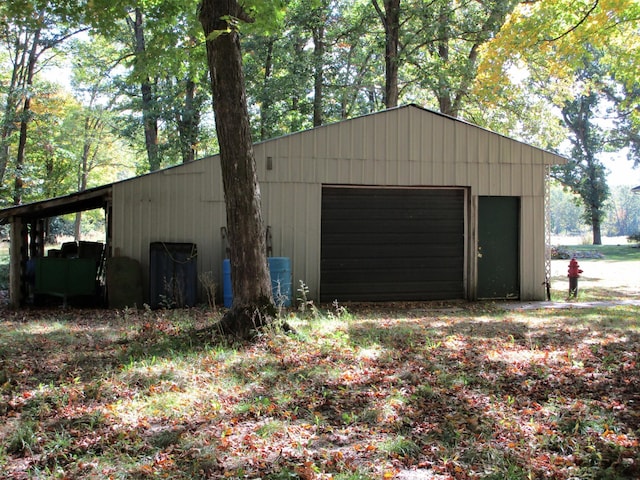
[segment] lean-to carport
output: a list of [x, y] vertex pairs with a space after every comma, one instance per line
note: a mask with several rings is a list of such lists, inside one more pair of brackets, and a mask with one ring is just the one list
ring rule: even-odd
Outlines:
[[106, 185], [81, 192], [42, 201], [7, 208], [0, 211], [0, 224], [10, 224], [10, 235], [9, 298], [11, 307], [18, 307], [26, 302], [27, 286], [27, 260], [44, 257], [45, 227], [47, 219], [62, 215], [102, 208], [105, 213], [106, 234], [105, 245], [106, 257], [110, 256], [111, 220], [111, 203], [112, 185]]

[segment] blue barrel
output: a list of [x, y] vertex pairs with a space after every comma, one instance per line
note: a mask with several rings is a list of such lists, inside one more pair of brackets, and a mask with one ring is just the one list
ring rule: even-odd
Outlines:
[[273, 295], [276, 305], [281, 305], [287, 307], [291, 306], [292, 294], [291, 290], [292, 288], [291, 274], [290, 259], [287, 257], [269, 257], [268, 259]]
[[[277, 305], [281, 305], [287, 307], [291, 306], [292, 296], [292, 290], [290, 259], [287, 257], [269, 257], [268, 261], [274, 299]], [[223, 259], [223, 303], [226, 308], [230, 308], [233, 303], [233, 294], [232, 289], [230, 259]]]
[[223, 303], [224, 307], [229, 308], [232, 306], [233, 296], [232, 290], [231, 275], [231, 268], [229, 259], [223, 259]]

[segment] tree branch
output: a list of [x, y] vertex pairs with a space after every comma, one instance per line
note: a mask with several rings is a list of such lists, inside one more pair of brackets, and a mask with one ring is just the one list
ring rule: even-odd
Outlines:
[[592, 6], [580, 20], [574, 25], [569, 29], [555, 38], [547, 39], [543, 39], [543, 41], [548, 42], [554, 42], [559, 40], [568, 35], [574, 31], [583, 24], [599, 5], [599, 0], [595, 0], [594, 4]]
[[380, 7], [377, 1], [378, 0], [372, 0], [372, 3], [375, 9], [385, 28], [386, 30], [386, 17], [384, 13]]

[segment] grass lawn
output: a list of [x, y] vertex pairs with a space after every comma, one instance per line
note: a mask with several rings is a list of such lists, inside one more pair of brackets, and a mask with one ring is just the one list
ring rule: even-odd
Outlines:
[[125, 312], [69, 310], [4, 311], [0, 326], [0, 473], [3, 478], [183, 479], [204, 478], [322, 479], [470, 479], [609, 479], [640, 478], [640, 307], [630, 305], [604, 308], [543, 310], [504, 310], [492, 303], [400, 304], [336, 307], [321, 313], [292, 313], [288, 319], [298, 332], [287, 336], [275, 329], [249, 345], [230, 345], [194, 332], [217, 316], [204, 310]]

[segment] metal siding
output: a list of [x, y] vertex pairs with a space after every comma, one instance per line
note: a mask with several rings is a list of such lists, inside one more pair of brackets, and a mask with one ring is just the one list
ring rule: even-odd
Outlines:
[[304, 282], [310, 290], [315, 292], [319, 291], [319, 261], [313, 253], [320, 252], [320, 184], [272, 183], [265, 183], [263, 187], [263, 217], [266, 225], [271, 226], [273, 256], [282, 256], [291, 258], [293, 290], [297, 290], [300, 281]]
[[470, 164], [465, 162], [456, 162], [455, 167], [455, 179], [452, 185], [464, 185], [467, 183], [469, 176], [469, 172]]
[[[473, 126], [414, 107], [402, 107], [261, 143], [255, 147], [257, 165], [264, 199], [269, 194], [266, 222], [271, 225], [283, 251], [293, 249], [292, 266], [294, 277], [308, 282], [312, 296], [317, 297], [319, 285], [320, 246], [319, 235], [321, 184], [448, 186], [469, 187], [473, 195], [523, 195], [523, 231], [529, 232], [530, 239], [523, 238], [523, 271], [537, 277], [544, 265], [544, 164], [558, 163], [558, 157]], [[128, 181], [115, 184], [113, 198], [113, 246], [123, 254], [141, 260], [146, 274], [150, 241], [191, 241], [199, 245], [198, 271], [218, 270], [221, 257], [220, 227], [226, 223], [218, 156]], [[522, 281], [523, 288], [538, 298], [540, 279]], [[468, 258], [469, 292], [473, 292], [474, 260], [472, 253]], [[473, 236], [475, 218], [472, 213], [467, 227]], [[273, 170], [266, 170], [266, 156], [272, 156]]]
[[409, 120], [407, 130], [409, 136], [407, 144], [407, 150], [408, 152], [407, 157], [410, 162], [420, 162], [424, 156], [423, 148], [423, 137], [424, 133], [423, 129], [421, 116], [417, 114], [419, 112], [411, 111], [409, 113]]
[[501, 163], [510, 163], [512, 154], [511, 150], [512, 144], [511, 146], [512, 141], [510, 141], [503, 137], [498, 137], [498, 144], [499, 142], [498, 149], [499, 153], [498, 162]]
[[521, 272], [521, 300], [541, 300], [545, 298], [545, 294], [543, 282], [545, 281], [545, 247], [544, 224], [544, 211], [539, 208], [538, 199], [534, 197], [528, 196], [522, 198], [521, 205], [522, 210], [521, 229], [521, 263], [524, 267]]
[[475, 187], [478, 195], [488, 195], [490, 190], [490, 176], [487, 171], [490, 165], [488, 162], [484, 165], [477, 165], [476, 175], [475, 180], [476, 181], [470, 184]]
[[373, 146], [372, 156], [376, 161], [381, 160], [386, 160], [386, 147], [385, 134], [387, 125], [386, 118], [382, 118], [377, 116], [373, 116], [370, 134], [373, 134], [372, 144]]
[[455, 152], [458, 147], [456, 135], [456, 128], [458, 125], [454, 122], [444, 122], [444, 131], [443, 140], [445, 148], [443, 157], [440, 161], [442, 162], [442, 176], [440, 180], [440, 185], [455, 185]]
[[313, 157], [318, 158], [329, 158], [328, 143], [328, 127], [324, 128], [316, 129], [312, 130], [312, 134], [314, 142], [313, 149]]
[[333, 124], [328, 126], [327, 127], [328, 149], [328, 156], [332, 158], [341, 158], [341, 148], [344, 141], [346, 137], [342, 134], [344, 130], [349, 127], [342, 124]]
[[491, 137], [486, 139], [487, 140], [489, 153], [488, 154], [488, 160], [487, 164], [489, 165], [500, 162], [501, 153], [500, 144], [500, 138], [493, 138]]
[[520, 195], [529, 196], [533, 195], [533, 189], [532, 180], [534, 172], [533, 165], [529, 164], [522, 165], [524, 178], [528, 178], [528, 181], [524, 182], [520, 191]]
[[[145, 299], [148, 300], [149, 245], [155, 241], [196, 243], [198, 250], [198, 272], [212, 271], [219, 278], [219, 268], [216, 264], [216, 259], [220, 257], [221, 245], [219, 229], [221, 225], [220, 219], [224, 219], [224, 202], [206, 199], [208, 190], [214, 187], [208, 182], [203, 182], [203, 178], [210, 178], [205, 171], [176, 174], [170, 171], [166, 171], [114, 185], [113, 198], [113, 242], [114, 252], [138, 260], [141, 265], [145, 290]], [[220, 181], [217, 188], [221, 188]]]
[[455, 124], [454, 129], [455, 141], [453, 145], [452, 144], [454, 151], [451, 159], [457, 167], [462, 164], [468, 163], [469, 157], [467, 151], [469, 138], [467, 137], [468, 129], [466, 129], [464, 124]]
[[408, 160], [408, 166], [407, 170], [410, 180], [411, 178], [410, 184], [417, 185], [424, 184], [423, 169], [423, 164], [420, 162], [412, 160]]
[[367, 152], [366, 154], [367, 136], [364, 127], [363, 123], [350, 122], [349, 128], [352, 138], [347, 140], [350, 145], [351, 151], [351, 158], [358, 159], [362, 159], [366, 158]]
[[367, 169], [367, 161], [360, 159], [352, 159], [349, 161], [350, 169], [349, 175], [353, 183], [361, 184], [365, 182]]
[[[481, 190], [480, 186], [477, 182], [481, 181], [480, 176], [480, 167], [478, 163], [472, 162], [467, 164], [467, 178], [463, 180], [465, 185], [471, 185], [473, 184], [470, 179], [475, 179], [474, 186], [476, 190]], [[462, 178], [461, 181], [462, 183]]]
[[497, 163], [490, 163], [488, 166], [488, 171], [490, 182], [490, 186], [489, 195], [500, 195], [502, 190], [501, 185], [502, 180], [501, 173], [503, 170], [503, 166]]
[[504, 164], [500, 166], [501, 171], [500, 174], [501, 183], [500, 186], [500, 195], [514, 196], [513, 192], [514, 188], [514, 171], [512, 168], [512, 164]]

